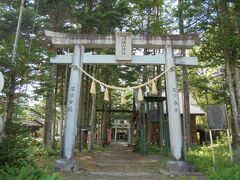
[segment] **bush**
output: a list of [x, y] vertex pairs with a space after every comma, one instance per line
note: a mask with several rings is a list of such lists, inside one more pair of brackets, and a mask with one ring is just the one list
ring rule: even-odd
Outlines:
[[211, 149], [208, 147], [205, 146], [203, 147], [196, 148], [196, 149], [189, 152], [188, 152], [187, 156], [187, 160], [191, 162], [195, 166], [197, 170], [204, 172], [206, 172], [210, 169], [212, 169], [212, 158]]
[[153, 154], [157, 153], [158, 154], [162, 153], [162, 148], [160, 146], [156, 145], [148, 145], [147, 150], [148, 153]]
[[133, 152], [139, 152], [140, 150], [140, 138], [136, 137], [133, 137]]
[[13, 166], [11, 167], [7, 165], [2, 169], [0, 171], [0, 179], [3, 180], [41, 180], [60, 180], [62, 179], [60, 175], [61, 174], [55, 173], [50, 176], [51, 175], [47, 175], [47, 173], [41, 169], [40, 169], [35, 166], [29, 166], [31, 165], [24, 166], [20, 168]]
[[35, 160], [40, 157], [48, 155], [42, 144], [37, 141], [33, 138], [32, 137], [30, 131], [25, 127], [24, 127], [17, 123], [8, 123], [5, 128], [6, 136], [2, 141], [0, 144], [0, 166], [4, 166], [7, 165], [12, 166], [19, 167], [23, 166], [27, 164], [34, 164]]
[[34, 139], [31, 134], [29, 130], [25, 127], [24, 127], [17, 123], [11, 122], [5, 125], [5, 132], [6, 136], [0, 144], [0, 168], [1, 166], [0, 175], [0, 180], [57, 180], [62, 179], [59, 174], [55, 173], [51, 176], [49, 175], [43, 170], [36, 166], [36, 161], [40, 158], [45, 158], [54, 152], [47, 149], [39, 142]]

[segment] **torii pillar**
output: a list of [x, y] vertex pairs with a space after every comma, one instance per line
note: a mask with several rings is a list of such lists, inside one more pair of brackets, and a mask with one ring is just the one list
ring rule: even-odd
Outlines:
[[[2, 135], [3, 131], [4, 121], [2, 117], [0, 115], [0, 142], [1, 142], [3, 134]], [[1, 72], [0, 70], [0, 93], [1, 93], [4, 86], [4, 77], [2, 73]]]
[[75, 66], [78, 66], [82, 68], [82, 56], [84, 52], [84, 46], [77, 44], [76, 44], [74, 48], [73, 65], [72, 63], [70, 78], [68, 93], [67, 107], [66, 118], [66, 123], [64, 133], [64, 147], [63, 145], [64, 151], [64, 158], [69, 159], [73, 158], [73, 150], [75, 143], [75, 134], [71, 132], [76, 132], [77, 122], [78, 113], [79, 99], [80, 94], [81, 82], [82, 72]]
[[179, 105], [178, 92], [176, 74], [175, 67], [175, 65], [172, 46], [170, 41], [168, 41], [165, 46], [164, 51], [166, 62], [166, 69], [171, 68], [165, 75], [166, 77], [166, 88], [168, 112], [169, 125], [170, 135], [170, 141], [171, 149], [173, 156], [174, 160], [181, 160], [182, 158], [182, 143], [183, 145], [182, 136], [182, 129], [181, 124], [180, 109]]
[[[174, 57], [173, 49], [191, 49], [199, 40], [199, 34], [185, 35], [177, 35], [155, 36], [149, 37], [138, 35], [133, 35], [130, 33], [117, 33], [116, 36], [106, 35], [91, 35], [69, 34], [47, 31], [45, 31], [46, 35], [52, 38], [52, 43], [59, 47], [74, 47], [74, 55], [60, 55], [52, 59], [52, 63], [63, 64], [73, 64], [81, 67], [82, 63], [89, 64], [134, 64], [138, 65], [140, 64], [144, 65], [151, 64], [165, 64], [168, 71], [166, 74], [166, 83], [169, 123], [171, 147], [172, 156], [174, 161], [171, 161], [168, 165], [170, 171], [175, 169], [184, 170], [184, 161], [182, 161], [182, 150], [183, 142], [179, 103], [178, 92], [175, 68], [172, 66], [179, 65], [197, 65], [198, 63], [196, 57], [180, 57], [178, 56]], [[81, 72], [74, 66], [72, 66], [70, 80], [68, 95], [67, 110], [64, 138], [64, 159], [56, 161], [59, 169], [64, 170], [71, 171], [75, 170], [75, 162], [73, 159], [73, 149], [76, 132], [76, 123], [78, 112], [78, 106], [81, 78]], [[132, 55], [132, 48], [147, 48], [164, 49], [163, 53], [155, 56], [136, 56]], [[84, 47], [89, 48], [116, 48], [116, 55], [93, 55], [88, 53], [84, 53]]]
[[65, 171], [74, 171], [78, 170], [79, 164], [79, 162], [73, 159], [73, 149], [74, 149], [77, 124], [78, 112], [81, 83], [82, 73], [77, 67], [77, 66], [82, 68], [82, 62], [84, 51], [84, 46], [77, 43], [74, 47], [73, 61], [72, 62], [70, 78], [69, 85], [67, 102], [66, 117], [65, 128], [64, 132], [63, 153], [63, 159], [58, 160], [57, 159], [55, 168], [58, 170]]

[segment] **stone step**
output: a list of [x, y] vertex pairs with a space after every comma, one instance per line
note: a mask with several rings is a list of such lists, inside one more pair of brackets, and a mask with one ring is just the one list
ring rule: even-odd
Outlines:
[[158, 174], [143, 172], [104, 172], [100, 171], [102, 172], [98, 172], [94, 171], [96, 172], [88, 172], [91, 174], [101, 176], [105, 176], [120, 177], [147, 177], [158, 176]]

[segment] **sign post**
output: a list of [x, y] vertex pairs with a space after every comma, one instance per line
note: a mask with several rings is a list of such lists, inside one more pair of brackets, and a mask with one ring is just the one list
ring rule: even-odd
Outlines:
[[212, 153], [213, 165], [215, 165], [215, 156], [213, 144], [212, 131], [209, 129], [210, 140]]
[[213, 165], [216, 163], [214, 151], [212, 134], [212, 130], [218, 131], [225, 130], [227, 131], [228, 140], [230, 157], [232, 162], [233, 162], [232, 148], [231, 145], [230, 136], [227, 119], [227, 114], [226, 105], [224, 104], [222, 105], [209, 105], [207, 108], [207, 114], [209, 130], [211, 147], [212, 151]]

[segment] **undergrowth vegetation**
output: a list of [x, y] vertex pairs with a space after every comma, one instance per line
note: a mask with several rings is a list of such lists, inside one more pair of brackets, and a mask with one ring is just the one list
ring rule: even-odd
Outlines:
[[28, 129], [17, 123], [10, 123], [5, 125], [5, 131], [6, 135], [0, 144], [0, 179], [9, 180], [15, 179], [18, 180], [56, 180], [61, 179], [60, 175], [56, 173], [52, 175], [48, 175], [46, 171], [40, 168], [36, 165], [36, 161], [37, 161], [41, 158], [46, 158], [54, 153], [45, 148], [43, 145], [32, 137], [30, 131]]
[[195, 166], [198, 171], [202, 172], [207, 175], [209, 179], [216, 180], [226, 179], [231, 180], [239, 180], [240, 176], [240, 165], [232, 163], [230, 160], [230, 156], [227, 141], [222, 142], [218, 141], [217, 142], [214, 146], [215, 161], [216, 160], [215, 165], [213, 165], [212, 155], [212, 151], [210, 146], [195, 147], [190, 151], [189, 152], [187, 156], [188, 161], [189, 161]]
[[10, 166], [6, 165], [0, 171], [0, 179], [3, 180], [58, 180], [62, 179], [60, 175], [61, 174], [56, 173], [49, 175], [44, 171], [46, 170], [41, 169], [34, 165], [33, 166], [29, 165], [26, 165], [22, 167]]
[[162, 148], [157, 145], [148, 145], [147, 150], [148, 153], [151, 154], [162, 154]]

